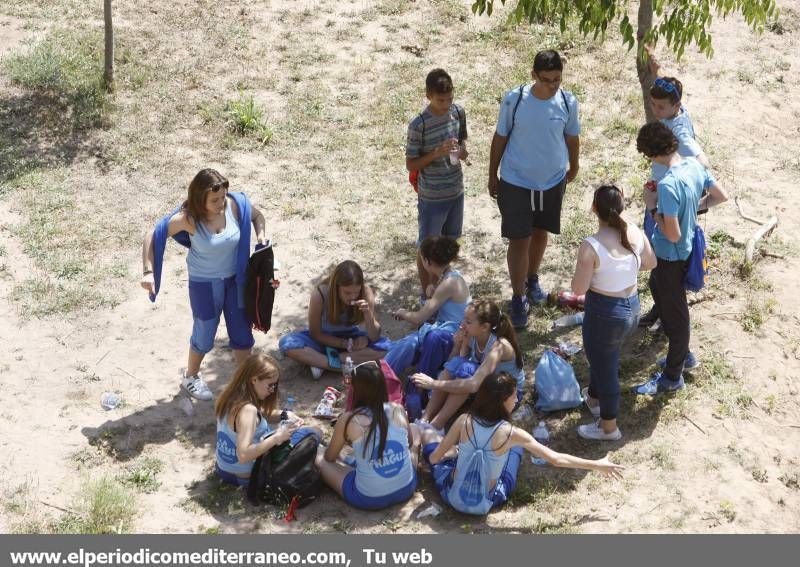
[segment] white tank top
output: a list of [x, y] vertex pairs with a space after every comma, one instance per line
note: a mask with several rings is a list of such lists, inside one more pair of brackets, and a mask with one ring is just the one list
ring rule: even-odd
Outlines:
[[630, 253], [622, 257], [615, 257], [611, 255], [606, 247], [593, 236], [589, 236], [585, 239], [593, 248], [599, 259], [599, 265], [595, 270], [591, 280], [590, 287], [600, 292], [616, 293], [636, 285], [640, 262], [640, 255], [642, 250], [643, 240], [636, 249], [636, 253]]

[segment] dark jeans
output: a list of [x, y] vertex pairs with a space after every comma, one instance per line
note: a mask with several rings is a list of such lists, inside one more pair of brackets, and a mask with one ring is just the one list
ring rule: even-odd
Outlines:
[[583, 342], [586, 356], [590, 366], [589, 396], [599, 400], [601, 418], [605, 420], [616, 419], [619, 410], [620, 396], [619, 373], [619, 351], [624, 340], [638, 325], [640, 307], [638, 295], [622, 298], [608, 296], [590, 291], [586, 294], [585, 311], [582, 329]]
[[659, 258], [655, 269], [651, 272], [649, 283], [654, 302], [654, 306], [661, 318], [664, 331], [669, 341], [666, 363], [664, 373], [670, 380], [678, 380], [682, 374], [684, 362], [689, 350], [690, 332], [690, 321], [688, 304], [683, 280], [687, 267], [687, 261], [669, 261]]

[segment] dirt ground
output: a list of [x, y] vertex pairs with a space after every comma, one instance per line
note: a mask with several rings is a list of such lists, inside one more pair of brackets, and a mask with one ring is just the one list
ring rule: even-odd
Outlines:
[[[738, 273], [744, 243], [758, 226], [740, 217], [733, 201], [710, 213], [705, 229], [721, 250], [712, 266], [712, 283], [692, 308], [692, 345], [705, 364], [688, 378], [686, 391], [672, 398], [645, 401], [623, 396], [622, 440], [601, 447], [578, 439], [573, 428], [590, 418], [581, 408], [546, 416], [555, 449], [598, 458], [606, 450], [627, 467], [623, 482], [523, 463], [519, 487], [510, 504], [482, 519], [448, 512], [418, 522], [416, 515], [437, 499], [428, 472], [421, 474], [421, 488], [407, 504], [371, 514], [350, 509], [328, 491], [287, 525], [276, 508], [253, 509], [212, 477], [215, 431], [212, 404], [192, 401], [190, 416], [178, 387], [191, 327], [184, 253], [169, 245], [162, 292], [154, 305], [139, 287], [141, 234], [178, 201], [192, 175], [202, 167], [217, 167], [265, 211], [283, 269], [271, 332], [256, 336], [256, 349], [275, 354], [280, 333], [303, 326], [310, 284], [336, 262], [352, 257], [361, 263], [378, 293], [383, 327], [395, 339], [410, 331], [387, 315], [394, 307], [413, 306], [415, 203], [403, 169], [404, 124], [421, 109], [424, 72], [438, 64], [452, 70], [470, 122], [472, 166], [468, 168], [463, 268], [476, 294], [507, 300], [509, 291], [497, 210], [485, 192], [488, 149], [499, 95], [522, 81], [529, 63], [513, 47], [557, 46], [568, 53], [566, 80], [582, 101], [583, 145], [581, 177], [572, 187], [565, 234], [553, 241], [542, 277], [548, 289], [567, 286], [578, 239], [592, 229], [587, 210], [593, 185], [606, 178], [635, 189], [645, 173], [633, 142], [642, 114], [631, 56], [613, 35], [602, 45], [537, 27], [533, 35], [502, 28], [502, 18], [473, 18], [465, 1], [198, 2], [157, 0], [144, 7], [116, 3], [116, 24], [124, 56], [142, 68], [140, 80], [121, 62], [120, 83], [109, 118], [99, 127], [66, 132], [42, 122], [28, 129], [14, 120], [34, 119], [25, 90], [0, 71], [0, 140], [22, 155], [38, 157], [43, 186], [11, 168], [0, 172], [0, 432], [0, 531], [49, 531], [79, 506], [87, 480], [105, 475], [134, 491], [136, 512], [130, 530], [139, 533], [404, 532], [796, 532], [800, 530], [800, 311], [792, 282], [800, 276], [798, 212], [789, 201], [800, 179], [800, 5], [784, 0], [781, 23], [754, 37], [739, 18], [713, 22], [714, 59], [690, 51], [679, 63], [664, 54], [662, 60], [685, 84], [685, 100], [720, 183], [754, 216], [780, 218], [751, 274]], [[85, 238], [87, 279], [71, 279], [70, 293], [105, 294], [113, 299], [34, 317], [19, 290], [30, 278], [58, 279], [31, 249], [29, 227], [52, 224], [65, 239], [64, 255], [81, 253], [72, 236]], [[14, 1], [0, 5], [0, 59], [21, 51], [67, 20], [97, 32], [103, 15], [80, 3], [64, 0], [45, 10]], [[213, 110], [240, 93], [253, 94], [273, 126], [273, 140], [264, 147], [230, 138]], [[642, 331], [632, 339], [621, 369], [624, 386], [645, 379], [665, 342]], [[282, 391], [298, 397], [300, 411], [310, 413], [325, 387], [339, 382], [331, 373], [315, 384], [307, 370], [285, 360]], [[541, 350], [561, 339], [547, 332], [554, 310], [538, 309], [522, 338], [530, 383]], [[223, 326], [202, 372], [216, 394], [235, 370]], [[52, 208], [44, 220], [35, 215], [51, 182], [73, 198], [69, 215]], [[132, 471], [146, 460], [161, 464], [149, 491], [130, 481]], [[98, 402], [104, 391], [120, 392], [124, 406], [106, 413]], [[588, 379], [580, 354], [574, 364], [582, 384]], [[631, 198], [630, 220], [640, 219], [639, 199]]]

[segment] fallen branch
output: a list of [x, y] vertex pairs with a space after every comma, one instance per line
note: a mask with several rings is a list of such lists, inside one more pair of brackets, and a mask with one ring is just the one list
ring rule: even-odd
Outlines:
[[761, 256], [784, 260], [785, 260], [787, 256], [779, 254], [771, 253], [762, 249], [762, 250], [759, 251]]
[[760, 240], [767, 235], [774, 229], [778, 222], [777, 216], [772, 216], [765, 222], [761, 226], [746, 243], [745, 254], [745, 265], [747, 266], [752, 265], [755, 251], [755, 247], [759, 240]]
[[765, 221], [746, 215], [743, 210], [738, 196], [736, 196], [734, 200], [739, 214], [742, 218], [751, 222], [762, 225]]
[[681, 414], [682, 417], [688, 421], [695, 427], [705, 435], [708, 433], [695, 422], [685, 414]]
[[715, 299], [715, 295], [710, 292], [704, 292], [700, 291], [693, 295], [688, 301], [688, 305], [692, 306], [705, 301]]

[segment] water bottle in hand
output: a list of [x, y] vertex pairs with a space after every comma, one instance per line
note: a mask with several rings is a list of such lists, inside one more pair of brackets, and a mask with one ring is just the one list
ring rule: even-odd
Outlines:
[[[549, 445], [550, 435], [546, 425], [544, 421], [540, 421], [536, 428], [532, 432], [534, 439], [542, 445], [547, 446]], [[531, 456], [531, 462], [536, 465], [548, 465], [547, 461], [539, 457]]]
[[451, 149], [449, 155], [450, 165], [458, 165], [460, 158], [460, 146], [455, 138], [451, 140], [455, 145], [455, 149]]
[[284, 429], [290, 426], [293, 422], [289, 415], [289, 412], [293, 411], [296, 400], [293, 396], [287, 395], [284, 408], [280, 415], [280, 419], [279, 428]]

